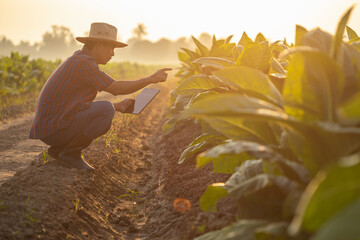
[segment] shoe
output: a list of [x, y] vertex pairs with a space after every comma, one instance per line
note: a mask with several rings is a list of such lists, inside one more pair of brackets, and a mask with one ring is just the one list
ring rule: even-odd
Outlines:
[[59, 160], [60, 160], [70, 166], [74, 168], [80, 169], [84, 169], [93, 171], [96, 169], [89, 164], [80, 156], [81, 157], [68, 156], [62, 154], [62, 152], [59, 156]]
[[89, 146], [93, 139], [91, 139], [87, 137], [82, 135], [77, 135], [71, 142], [67, 144], [63, 150], [59, 155], [59, 160], [63, 162], [72, 167], [79, 169], [84, 169], [92, 171], [96, 169], [94, 168], [84, 160], [81, 156], [81, 151]]
[[63, 145], [61, 146], [50, 146], [47, 150], [47, 154], [51, 157], [57, 160], [59, 156], [59, 154], [63, 151], [64, 147]]

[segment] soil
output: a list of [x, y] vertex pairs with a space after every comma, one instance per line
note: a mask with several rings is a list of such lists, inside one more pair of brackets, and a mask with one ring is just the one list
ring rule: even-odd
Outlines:
[[[199, 204], [201, 195], [210, 183], [226, 181], [229, 176], [213, 173], [211, 164], [200, 169], [195, 169], [195, 157], [188, 159], [182, 164], [177, 164], [180, 154], [201, 132], [200, 126], [189, 120], [181, 123], [168, 135], [163, 135], [162, 128], [167, 114], [169, 91], [163, 87], [159, 95], [139, 116], [127, 115], [117, 113], [109, 133], [95, 140], [83, 153], [85, 159], [97, 169], [93, 173], [70, 168], [59, 161], [48, 157], [45, 150], [47, 146], [39, 141], [26, 139], [33, 115], [28, 116], [18, 122], [8, 121], [7, 125], [0, 126], [0, 239], [192, 239], [206, 232], [219, 229], [235, 221], [235, 206], [230, 199], [220, 200], [217, 213], [206, 213], [201, 211]], [[180, 205], [174, 206], [174, 202], [180, 201]]]

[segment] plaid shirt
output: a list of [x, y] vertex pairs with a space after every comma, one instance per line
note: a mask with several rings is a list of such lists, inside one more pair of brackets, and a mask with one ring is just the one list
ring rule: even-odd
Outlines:
[[104, 89], [111, 84], [114, 80], [109, 76], [100, 70], [93, 57], [90, 56], [87, 48], [77, 51], [65, 61], [54, 71], [45, 84], [42, 89], [37, 102], [37, 107], [34, 120], [30, 132], [30, 139], [43, 139], [59, 130], [68, 127], [76, 113], [87, 108], [90, 102], [94, 100], [98, 92]]

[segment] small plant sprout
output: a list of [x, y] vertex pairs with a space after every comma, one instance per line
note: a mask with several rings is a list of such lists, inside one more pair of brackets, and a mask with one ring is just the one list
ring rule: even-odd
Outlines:
[[33, 215], [33, 213], [36, 211], [32, 209], [29, 211], [25, 212], [24, 217], [31, 222], [37, 222], [37, 220]]
[[105, 222], [107, 225], [108, 222], [109, 214], [106, 214], [105, 218]]
[[30, 197], [29, 193], [27, 197], [26, 203], [27, 207], [29, 205]]
[[79, 200], [77, 193], [75, 196], [75, 200], [72, 200], [73, 206], [74, 204], [74, 210], [76, 214], [80, 209], [81, 211], [82, 207], [80, 207], [80, 198]]
[[159, 185], [158, 190], [158, 194], [160, 194], [161, 190], [161, 179], [159, 177], [159, 181], [157, 182], [159, 182], [158, 187]]
[[202, 225], [197, 228], [197, 232], [201, 234], [203, 234], [205, 232], [206, 224], [204, 224]]
[[121, 195], [116, 198], [121, 198], [126, 197], [130, 198], [130, 200], [136, 204], [136, 200], [137, 201], [141, 199], [143, 199], [138, 196], [138, 195], [143, 193], [139, 192], [137, 192], [134, 188], [133, 190], [128, 188], [125, 188], [125, 190], [129, 193]]
[[[46, 152], [45, 148], [43, 147], [42, 153], [43, 163], [44, 164], [48, 162], [49, 161], [49, 157]], [[37, 162], [38, 164], [38, 161]]]
[[7, 207], [2, 199], [1, 201], [0, 199], [0, 211], [6, 209]]

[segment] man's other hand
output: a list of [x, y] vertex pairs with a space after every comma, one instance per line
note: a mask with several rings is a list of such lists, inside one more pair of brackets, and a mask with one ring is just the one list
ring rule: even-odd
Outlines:
[[134, 111], [135, 99], [124, 99], [123, 101], [116, 103], [113, 104], [115, 108], [115, 110], [124, 113], [132, 113]]
[[166, 71], [170, 71], [173, 69], [171, 68], [165, 68], [161, 69], [157, 71], [149, 77], [151, 83], [154, 83], [165, 82], [167, 78], [168, 74], [167, 75]]

